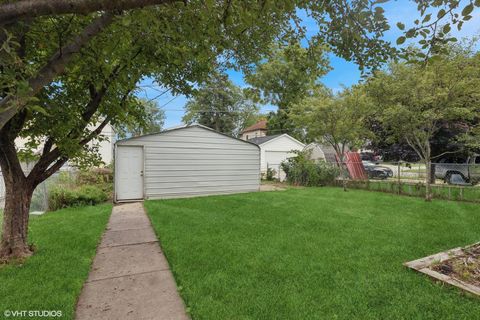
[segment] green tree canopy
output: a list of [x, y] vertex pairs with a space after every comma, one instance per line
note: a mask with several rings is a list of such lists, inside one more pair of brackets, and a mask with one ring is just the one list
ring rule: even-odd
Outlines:
[[160, 132], [163, 128], [165, 120], [165, 111], [159, 108], [158, 104], [155, 100], [139, 99], [133, 99], [132, 103], [138, 104], [138, 107], [128, 107], [129, 110], [135, 110], [139, 113], [134, 115], [134, 121], [127, 123], [118, 123], [115, 129], [118, 136], [122, 138], [129, 137], [133, 137], [148, 134]]
[[335, 95], [325, 88], [318, 90], [312, 95], [303, 99], [292, 107], [290, 116], [297, 127], [303, 129], [310, 140], [317, 142], [325, 143], [332, 146], [336, 153], [337, 157], [340, 161], [344, 180], [344, 189], [346, 189], [345, 180], [347, 176], [345, 168], [343, 164], [345, 158], [345, 152], [352, 148], [357, 148], [362, 146], [372, 136], [366, 125], [366, 120], [369, 116], [371, 103], [361, 87], [354, 87], [350, 89], [347, 89]]
[[480, 85], [480, 54], [467, 51], [461, 46], [450, 47], [448, 54], [430, 61], [425, 65], [401, 63], [394, 63], [390, 65], [387, 71], [377, 72], [374, 77], [369, 79], [366, 87], [378, 111], [377, 115], [384, 127], [389, 133], [390, 139], [398, 141], [405, 141], [418, 155], [427, 167], [427, 201], [431, 198], [429, 186], [431, 173], [431, 165], [432, 159], [441, 156], [441, 154], [432, 154], [432, 139], [445, 122], [461, 120], [466, 121], [478, 117], [480, 102], [480, 93], [478, 89]]
[[331, 145], [335, 150], [339, 159], [343, 160], [344, 153], [350, 148], [359, 148], [371, 137], [371, 133], [365, 125], [370, 114], [371, 110], [371, 104], [363, 89], [357, 85], [352, 88], [346, 89], [335, 95], [329, 90], [324, 88], [316, 90], [314, 94], [301, 100], [292, 107], [290, 115], [296, 126], [304, 130], [309, 140]]
[[251, 73], [247, 75], [246, 80], [252, 87], [259, 97], [262, 103], [272, 104], [278, 107], [278, 111], [269, 113], [268, 125], [268, 129], [271, 134], [288, 133], [298, 138], [302, 138], [302, 133], [295, 126], [289, 116], [290, 109], [293, 104], [310, 94], [315, 87], [319, 85], [317, 82], [319, 78], [327, 73], [329, 69], [329, 63], [325, 56], [325, 47], [315, 45], [308, 48], [303, 48], [298, 42], [284, 46], [278, 46], [273, 48], [271, 53], [261, 62], [257, 64], [255, 70]]
[[198, 89], [187, 103], [185, 107], [186, 112], [183, 118], [184, 123], [199, 123], [223, 133], [234, 136], [238, 136], [244, 128], [253, 122], [257, 118], [259, 110], [257, 105], [247, 98], [243, 91], [229, 80], [227, 75], [216, 72], [209, 79], [200, 85]]

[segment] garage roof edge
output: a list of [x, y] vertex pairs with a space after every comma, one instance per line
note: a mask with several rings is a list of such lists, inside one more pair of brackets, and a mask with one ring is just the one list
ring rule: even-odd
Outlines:
[[255, 143], [240, 139], [215, 130], [206, 126], [199, 124], [192, 124], [190, 125], [185, 125], [169, 129], [154, 133], [147, 134], [139, 136], [122, 139], [115, 142], [115, 145], [119, 144], [117, 143], [128, 141], [147, 136], [158, 135], [159, 135], [175, 131], [189, 128], [196, 127], [211, 131], [216, 133], [227, 137], [233, 139], [249, 144], [255, 146], [259, 149], [261, 148], [256, 144]]
[[284, 137], [285, 137], [301, 145], [302, 145], [303, 149], [305, 146], [305, 144], [289, 135], [285, 133], [284, 134], [280, 134], [275, 136], [275, 137], [264, 142], [259, 144], [260, 145], [264, 145], [279, 139], [279, 138]]

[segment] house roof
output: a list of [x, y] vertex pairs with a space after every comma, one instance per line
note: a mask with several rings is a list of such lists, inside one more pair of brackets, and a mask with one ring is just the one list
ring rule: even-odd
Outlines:
[[270, 142], [277, 139], [281, 139], [283, 137], [292, 141], [296, 143], [302, 147], [300, 148], [305, 148], [305, 144], [285, 133], [284, 134], [280, 134], [268, 136], [260, 137], [253, 138], [248, 140], [250, 142], [259, 145], [259, 146]]
[[257, 145], [260, 145], [276, 138], [282, 135], [283, 134], [276, 134], [278, 135], [265, 136], [261, 137], [257, 137], [249, 139], [248, 140], [248, 141]]
[[243, 133], [252, 132], [252, 131], [261, 130], [267, 130], [267, 120], [261, 120], [259, 121], [253, 125], [248, 127], [243, 130]]
[[223, 133], [203, 125], [195, 123], [191, 124], [186, 124], [178, 126], [173, 127], [159, 132], [142, 135], [140, 136], [132, 137], [116, 141], [114, 145], [120, 144], [125, 141], [134, 140], [141, 137], [153, 135], [161, 135], [170, 132], [189, 128], [196, 127], [206, 130], [211, 131], [229, 138], [254, 145], [258, 147], [258, 145], [250, 141], [243, 140]]

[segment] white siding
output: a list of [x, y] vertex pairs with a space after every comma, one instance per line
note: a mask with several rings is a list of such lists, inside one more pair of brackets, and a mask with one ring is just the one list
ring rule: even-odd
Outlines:
[[230, 193], [258, 191], [260, 176], [260, 158], [259, 148], [252, 144], [238, 140], [198, 126], [191, 126], [158, 134], [148, 135], [118, 142], [117, 145], [138, 145], [144, 147], [145, 168], [144, 177], [145, 192], [146, 198], [154, 199]]
[[273, 168], [276, 172], [276, 177], [282, 181], [285, 179], [285, 175], [281, 169], [280, 171], [280, 166], [281, 162], [296, 155], [291, 151], [295, 150], [300, 151], [306, 146], [302, 143], [297, 141], [289, 136], [285, 134], [279, 137], [268, 141], [260, 145], [261, 151], [261, 172], [266, 173], [268, 167]]
[[105, 126], [100, 135], [102, 136], [104, 140], [98, 142], [99, 148], [99, 154], [101, 158], [105, 165], [109, 165], [112, 163], [113, 159], [113, 154], [115, 139], [115, 132], [113, 128], [110, 124], [109, 124]]
[[[102, 142], [97, 139], [93, 139], [88, 145], [91, 146], [98, 144], [99, 149], [98, 150], [101, 160], [107, 165], [111, 164], [113, 160], [113, 154], [115, 139], [115, 132], [113, 128], [110, 124], [107, 124], [101, 132], [99, 136], [102, 136]], [[30, 142], [30, 138], [17, 137], [15, 140], [15, 145], [17, 149], [25, 149], [25, 145]], [[43, 149], [43, 142], [32, 152], [36, 153], [40, 153]], [[91, 131], [95, 130], [100, 123], [98, 123], [94, 126], [90, 125], [86, 128]], [[70, 165], [68, 164], [64, 166], [66, 168]]]

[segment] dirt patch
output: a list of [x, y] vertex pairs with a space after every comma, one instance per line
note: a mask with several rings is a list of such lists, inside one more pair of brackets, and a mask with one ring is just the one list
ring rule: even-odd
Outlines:
[[429, 268], [435, 271], [458, 280], [480, 287], [480, 243], [475, 245], [462, 249], [462, 253], [446, 260], [434, 264]]
[[298, 186], [287, 184], [286, 182], [272, 181], [262, 181], [260, 187], [260, 191], [282, 191], [288, 189], [303, 189], [306, 188], [302, 186]]
[[273, 184], [262, 184], [260, 187], [260, 191], [282, 191], [287, 189], [285, 187]]

